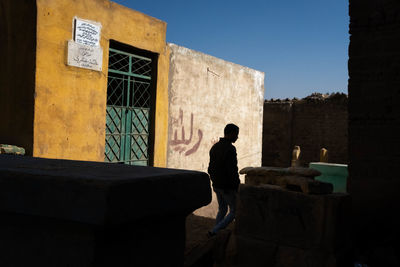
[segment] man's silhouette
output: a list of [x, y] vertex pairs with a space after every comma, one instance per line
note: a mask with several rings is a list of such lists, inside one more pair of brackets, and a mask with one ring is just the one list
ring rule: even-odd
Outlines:
[[[213, 190], [216, 194], [219, 207], [215, 227], [209, 232], [209, 236], [213, 236], [220, 230], [225, 228], [235, 218], [236, 204], [236, 196], [240, 182], [238, 173], [236, 149], [232, 144], [238, 139], [239, 127], [233, 124], [227, 124], [224, 130], [224, 138], [220, 138], [219, 142], [213, 145], [210, 151], [210, 160], [208, 168], [208, 172], [212, 181]], [[229, 214], [225, 216], [229, 208]]]

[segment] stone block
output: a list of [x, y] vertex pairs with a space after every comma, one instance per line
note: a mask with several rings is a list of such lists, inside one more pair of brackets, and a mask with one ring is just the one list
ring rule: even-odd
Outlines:
[[275, 261], [276, 263], [273, 267], [294, 267], [292, 266], [301, 267], [336, 267], [335, 260], [333, 255], [323, 250], [319, 249], [302, 249], [294, 247], [280, 246], [277, 250]]
[[287, 172], [287, 168], [269, 167], [245, 167], [238, 172], [241, 174], [245, 174], [253, 176], [278, 176], [287, 175], [288, 171]]
[[346, 254], [348, 249], [350, 245], [351, 227], [351, 198], [349, 194], [343, 193], [334, 193], [336, 194], [325, 195], [325, 219], [324, 234], [321, 246], [322, 247], [327, 250], [336, 252], [339, 251]]
[[322, 174], [318, 171], [313, 169], [301, 167], [289, 167], [287, 170], [289, 174], [296, 176], [302, 176], [306, 177], [313, 178], [316, 176], [318, 176]]
[[277, 245], [273, 243], [264, 241], [249, 237], [237, 235], [232, 236], [229, 244], [228, 245], [228, 249], [234, 247], [234, 251], [232, 248], [227, 255], [227, 260], [231, 266], [240, 267], [257, 267], [274, 266], [277, 248]]
[[185, 234], [184, 229], [185, 216], [173, 216], [153, 217], [142, 220], [114, 226], [99, 226], [36, 216], [21, 215], [1, 212], [0, 231], [0, 266], [6, 267], [42, 266], [47, 267], [67, 267], [71, 266], [82, 267], [104, 267], [113, 266], [117, 267], [132, 266], [165, 266], [174, 267], [183, 265], [184, 241]]
[[20, 155], [24, 155], [25, 153], [25, 149], [21, 147], [15, 146], [14, 145], [0, 144], [0, 154], [9, 154]]
[[291, 176], [286, 176], [279, 179], [277, 179], [278, 185], [279, 185], [286, 189], [296, 191], [300, 191], [306, 194], [328, 194], [332, 193], [333, 189], [333, 185], [329, 183], [318, 181], [307, 177]]
[[248, 174], [245, 177], [245, 184], [247, 185], [251, 185], [255, 186], [264, 184], [277, 185], [278, 183], [278, 178], [276, 177], [281, 177], [273, 174], [256, 175], [252, 175]]
[[318, 171], [313, 169], [301, 167], [291, 167], [287, 168], [271, 167], [246, 167], [242, 169], [241, 169], [239, 173], [242, 174], [246, 174], [252, 176], [302, 176], [312, 178], [320, 175], [322, 174]]
[[215, 242], [213, 248], [213, 257], [216, 263], [220, 264], [224, 262], [225, 258], [227, 245], [231, 236], [231, 230], [225, 229], [219, 231], [215, 238]]
[[209, 203], [211, 199], [211, 189], [207, 173], [189, 171], [94, 162], [44, 159], [11, 155], [0, 155], [0, 254], [0, 265], [5, 267], [12, 266], [84, 266], [89, 267], [116, 266], [182, 266], [185, 246], [185, 218], [190, 212]]
[[263, 175], [253, 175], [247, 174], [245, 178], [245, 184], [257, 186], [263, 184], [268, 184], [277, 185], [288, 190], [302, 192], [306, 194], [328, 194], [332, 193], [333, 189], [333, 184], [329, 183], [318, 181], [308, 177], [297, 176], [287, 175], [275, 175], [270, 173]]
[[319, 245], [322, 241], [325, 223], [324, 219], [325, 205], [325, 200], [323, 196], [313, 195], [307, 195], [302, 193], [282, 190], [266, 185], [257, 187], [253, 186], [241, 185], [238, 201], [238, 207], [236, 221], [235, 233], [239, 235], [274, 242], [281, 244], [303, 248], [308, 248]]
[[224, 266], [235, 267], [237, 266], [237, 257], [239, 252], [237, 248], [236, 236], [232, 233], [231, 234], [227, 244], [225, 252], [225, 262]]

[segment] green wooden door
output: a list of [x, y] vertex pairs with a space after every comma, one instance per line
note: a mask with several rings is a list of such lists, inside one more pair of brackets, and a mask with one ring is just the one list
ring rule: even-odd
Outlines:
[[140, 56], [115, 49], [110, 48], [109, 53], [109, 64], [108, 75], [107, 98], [106, 128], [105, 161], [112, 162], [123, 163], [133, 165], [149, 165], [149, 148], [151, 93], [151, 73], [152, 59]]

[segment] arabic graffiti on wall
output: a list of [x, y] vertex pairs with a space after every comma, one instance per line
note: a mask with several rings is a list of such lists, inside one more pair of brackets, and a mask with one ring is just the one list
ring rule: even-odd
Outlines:
[[[189, 137], [190, 138], [186, 139], [186, 135], [183, 118], [184, 117], [183, 110], [179, 109], [179, 118], [172, 118], [171, 126], [172, 125], [173, 138], [170, 142], [170, 144], [173, 148], [173, 150], [179, 152], [180, 154], [184, 152], [184, 156], [188, 156], [196, 152], [200, 146], [203, 137], [203, 133], [201, 129], [197, 129], [197, 141], [194, 137], [194, 130], [193, 126], [194, 116], [191, 112], [190, 121], [190, 128]], [[178, 131], [181, 137], [178, 137]]]

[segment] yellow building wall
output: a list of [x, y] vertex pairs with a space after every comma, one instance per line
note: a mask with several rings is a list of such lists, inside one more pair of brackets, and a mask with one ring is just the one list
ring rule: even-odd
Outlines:
[[[36, 75], [34, 117], [34, 133], [33, 156], [51, 158], [98, 161], [104, 161], [106, 113], [108, 58], [109, 43], [110, 39], [159, 54], [157, 81], [154, 153], [154, 166], [165, 167], [168, 132], [168, 80], [169, 54], [166, 44], [166, 23], [159, 20], [106, 0], [37, 0], [37, 32]], [[73, 20], [75, 16], [79, 18], [98, 22], [102, 24], [100, 45], [103, 49], [103, 57], [102, 72], [74, 67], [66, 65], [67, 49], [67, 41], [73, 39]]]

